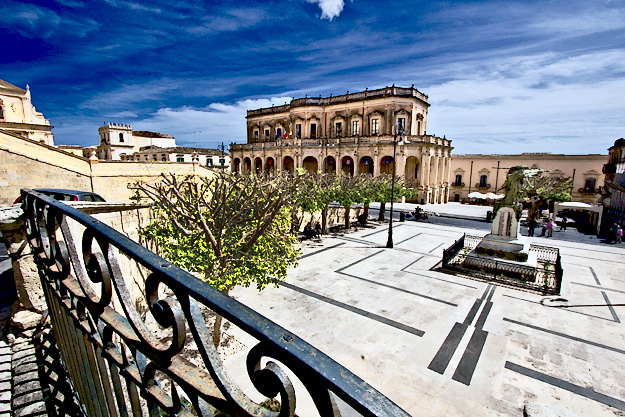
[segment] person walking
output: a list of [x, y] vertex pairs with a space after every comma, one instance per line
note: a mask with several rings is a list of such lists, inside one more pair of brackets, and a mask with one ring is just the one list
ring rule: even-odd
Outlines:
[[566, 231], [567, 223], [568, 219], [567, 219], [566, 215], [564, 215], [561, 221], [560, 230], [562, 230]]
[[553, 229], [555, 225], [555, 222], [552, 220], [554, 219], [550, 219], [547, 224], [546, 226], [547, 230], [547, 237], [552, 237]]
[[528, 226], [528, 236], [533, 237], [534, 235], [534, 231], [537, 225], [537, 223], [535, 219], [533, 218], [529, 221]]
[[624, 228], [619, 225], [617, 225], [616, 236], [616, 243], [622, 243], [623, 229]]

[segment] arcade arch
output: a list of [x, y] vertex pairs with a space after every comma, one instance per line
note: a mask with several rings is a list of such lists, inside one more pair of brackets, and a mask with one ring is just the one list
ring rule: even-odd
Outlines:
[[374, 174], [374, 163], [373, 159], [369, 156], [365, 156], [360, 159], [358, 173], [361, 174], [369, 174], [373, 176]]
[[313, 172], [313, 173], [318, 171], [318, 163], [317, 159], [311, 156], [309, 156], [303, 159], [303, 167], [309, 172]]
[[342, 172], [350, 174], [352, 177], [354, 174], [354, 160], [349, 156], [344, 156], [341, 161], [341, 168]]
[[394, 164], [393, 157], [391, 156], [385, 156], [381, 158], [380, 167], [380, 172], [383, 174], [387, 174], [392, 175], [393, 173], [393, 168]]
[[292, 174], [294, 173], [294, 161], [292, 157], [290, 156], [286, 156], [283, 160], [283, 169], [288, 172]]

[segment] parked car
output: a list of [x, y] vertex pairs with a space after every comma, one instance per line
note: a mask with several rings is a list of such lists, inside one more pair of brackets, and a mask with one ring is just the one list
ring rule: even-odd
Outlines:
[[[52, 197], [57, 200], [64, 201], [74, 201], [97, 202], [105, 202], [105, 200], [99, 195], [95, 193], [75, 190], [59, 189], [53, 189], [34, 189], [33, 191], [39, 192]], [[18, 204], [21, 200], [21, 195], [15, 200], [14, 204]]]

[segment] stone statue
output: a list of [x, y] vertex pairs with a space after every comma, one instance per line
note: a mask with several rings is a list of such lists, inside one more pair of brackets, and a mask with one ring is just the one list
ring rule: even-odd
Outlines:
[[537, 175], [544, 171], [540, 169], [531, 169], [523, 165], [518, 165], [511, 168], [510, 169], [503, 187], [506, 190], [504, 199], [500, 203], [501, 206], [513, 206], [517, 203], [519, 192], [525, 178]]

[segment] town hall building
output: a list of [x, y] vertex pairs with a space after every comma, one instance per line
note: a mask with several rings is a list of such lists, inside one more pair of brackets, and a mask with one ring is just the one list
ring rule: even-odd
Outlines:
[[[413, 87], [405, 88], [392, 86], [380, 89], [329, 97], [309, 97], [294, 99], [284, 105], [247, 111], [247, 144], [230, 145], [232, 171], [245, 173], [268, 172], [275, 170], [294, 172], [297, 168], [330, 173], [340, 171], [353, 175], [366, 173], [376, 176], [382, 173], [392, 174], [396, 159], [396, 174], [404, 177], [409, 185], [415, 186], [418, 190], [417, 200], [426, 203], [447, 203], [449, 196], [449, 183], [451, 163], [451, 140], [427, 134], [428, 97]], [[394, 156], [394, 140], [398, 141]]]

